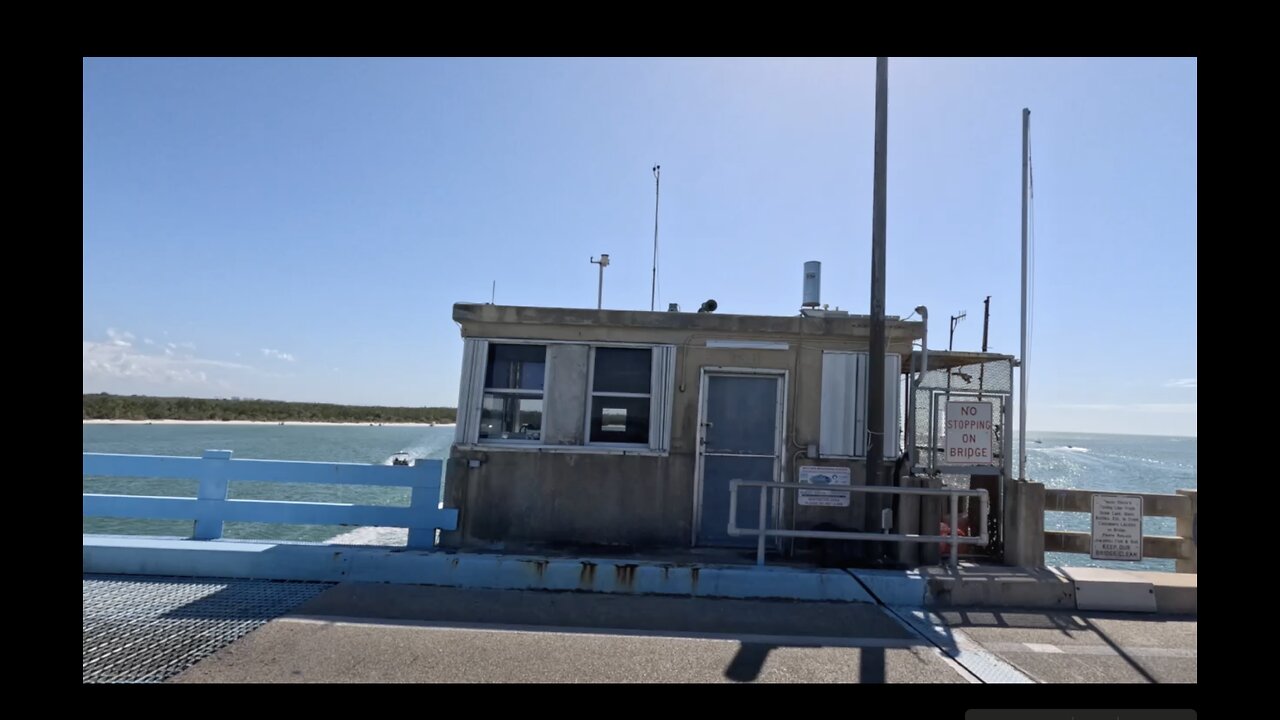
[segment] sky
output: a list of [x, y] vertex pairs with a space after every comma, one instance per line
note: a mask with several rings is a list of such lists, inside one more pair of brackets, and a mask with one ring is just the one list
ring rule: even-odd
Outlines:
[[[603, 294], [606, 309], [649, 309], [656, 165], [661, 165], [658, 309], [674, 301], [687, 311], [714, 297], [721, 313], [794, 315], [801, 302], [803, 262], [822, 261], [822, 302], [856, 313], [869, 313], [875, 95], [875, 59], [658, 58], [264, 59], [87, 58], [83, 62], [83, 391], [413, 406], [456, 406], [463, 343], [451, 313], [455, 301], [594, 308], [599, 270], [589, 259], [610, 253]], [[1022, 108], [1031, 109], [1034, 262], [1032, 329], [1027, 353], [1029, 430], [1195, 436], [1196, 432], [1197, 63], [1195, 59], [889, 59], [886, 313], [905, 317], [927, 305], [931, 348], [946, 348], [951, 315], [968, 314], [955, 326], [955, 350], [980, 350], [984, 297], [991, 295], [990, 351], [1019, 355]]]

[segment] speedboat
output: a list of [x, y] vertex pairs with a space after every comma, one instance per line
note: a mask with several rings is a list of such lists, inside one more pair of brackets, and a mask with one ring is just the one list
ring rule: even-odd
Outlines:
[[391, 455], [391, 465], [408, 466], [413, 465], [413, 459], [407, 451], [402, 451]]

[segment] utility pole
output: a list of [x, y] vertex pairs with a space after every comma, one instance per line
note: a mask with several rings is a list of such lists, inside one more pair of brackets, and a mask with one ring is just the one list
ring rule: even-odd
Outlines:
[[652, 279], [651, 288], [651, 311], [655, 311], [656, 281], [656, 276], [658, 245], [658, 217], [659, 203], [660, 181], [660, 165], [655, 165], [652, 169], [655, 179], [655, 218]]
[[597, 310], [602, 309], [603, 269], [609, 265], [609, 254], [602, 254], [598, 261], [593, 256], [589, 262], [599, 265], [598, 298]]
[[[885, 315], [886, 215], [888, 58], [876, 57], [876, 86], [873, 179], [873, 225], [871, 275], [869, 385], [867, 413], [867, 427], [869, 442], [867, 454], [866, 486], [884, 486], [883, 459], [885, 443], [884, 411], [885, 391], [885, 358], [886, 340]], [[865, 529], [880, 527], [883, 508], [888, 504], [884, 495], [868, 493], [864, 513]], [[872, 542], [867, 548], [871, 561], [880, 560], [882, 544]]]
[[1021, 331], [1019, 409], [1019, 480], [1026, 480], [1026, 418], [1027, 396], [1027, 259], [1028, 200], [1027, 196], [1029, 165], [1029, 109], [1024, 108], [1023, 113], [1022, 161], [1021, 212], [1021, 245], [1022, 249], [1021, 262]]

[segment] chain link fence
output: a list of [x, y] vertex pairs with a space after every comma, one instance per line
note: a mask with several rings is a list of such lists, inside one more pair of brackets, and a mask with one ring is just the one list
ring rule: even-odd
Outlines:
[[[912, 388], [911, 436], [913, 440], [913, 463], [917, 472], [924, 472], [938, 479], [943, 487], [968, 488], [988, 485], [992, 502], [988, 531], [991, 541], [985, 554], [997, 555], [1000, 544], [999, 520], [1001, 516], [999, 497], [1001, 480], [1012, 473], [1012, 432], [1014, 360], [1011, 356], [971, 353], [931, 352], [929, 356], [929, 369]], [[965, 466], [949, 465], [945, 462], [947, 401], [989, 402], [992, 407], [992, 453], [998, 474], [992, 481], [990, 474], [969, 472]], [[914, 364], [919, 366], [920, 354], [916, 353]]]

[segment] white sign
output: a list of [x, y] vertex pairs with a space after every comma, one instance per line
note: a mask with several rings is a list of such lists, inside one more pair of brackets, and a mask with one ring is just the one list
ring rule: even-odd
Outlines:
[[[801, 466], [799, 470], [799, 482], [825, 486], [850, 486], [850, 470], [846, 467]], [[800, 489], [796, 491], [798, 505], [817, 506], [849, 507], [850, 502], [850, 492]]]
[[992, 421], [992, 402], [960, 401], [948, 401], [946, 409], [945, 438], [945, 465], [994, 465]]
[[1141, 497], [1110, 494], [1093, 494], [1092, 499], [1092, 522], [1090, 558], [1100, 560], [1139, 561], [1143, 559], [1142, 544], [1142, 530], [1143, 510]]

